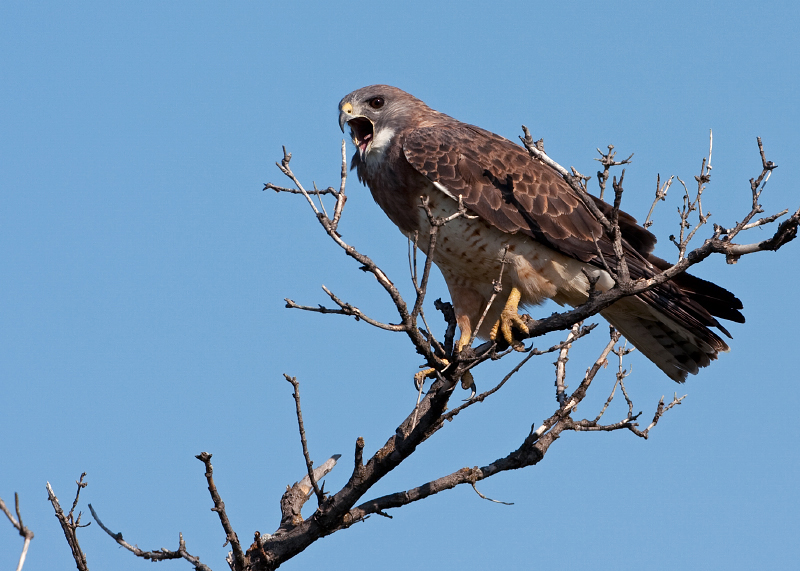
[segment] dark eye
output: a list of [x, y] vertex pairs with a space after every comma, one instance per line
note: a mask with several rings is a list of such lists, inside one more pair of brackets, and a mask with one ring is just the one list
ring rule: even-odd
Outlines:
[[379, 109], [383, 107], [385, 102], [383, 98], [381, 97], [375, 97], [369, 101], [369, 105], [374, 109]]

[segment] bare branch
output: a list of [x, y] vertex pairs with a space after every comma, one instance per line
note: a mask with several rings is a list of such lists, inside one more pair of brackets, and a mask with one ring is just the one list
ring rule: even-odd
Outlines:
[[[680, 223], [680, 237], [677, 241], [674, 236], [670, 236], [670, 240], [678, 246], [679, 254], [679, 260], [684, 257], [688, 245], [694, 236], [698, 229], [705, 225], [711, 215], [710, 212], [703, 213], [702, 202], [702, 196], [707, 184], [710, 182], [711, 160], [713, 137], [710, 132], [709, 154], [707, 158], [703, 158], [702, 162], [700, 175], [694, 177], [697, 183], [697, 190], [694, 200], [691, 199], [685, 183], [678, 177], [679, 181], [684, 188], [683, 207], [679, 209]], [[698, 222], [686, 236], [686, 230], [692, 226], [689, 220], [690, 213], [697, 211]]]
[[660, 185], [660, 173], [657, 178], [655, 197], [647, 216], [643, 226], [645, 228], [649, 228], [654, 222], [650, 219], [658, 202], [666, 200], [667, 193], [675, 177], [671, 176], [663, 185]]
[[235, 571], [243, 570], [245, 565], [244, 558], [244, 553], [239, 542], [238, 537], [233, 528], [229, 520], [225, 509], [225, 505], [219, 494], [213, 479], [213, 468], [210, 461], [212, 457], [211, 453], [203, 452], [195, 457], [204, 463], [206, 471], [205, 474], [207, 481], [208, 487], [214, 506], [211, 510], [218, 514], [222, 527], [226, 534], [226, 541], [223, 545], [230, 543], [234, 554], [235, 567]]
[[673, 401], [666, 406], [664, 404], [664, 397], [662, 396], [659, 403], [651, 424], [643, 431], [641, 431], [636, 428], [636, 424], [631, 424], [630, 426], [626, 426], [631, 432], [645, 439], [648, 439], [650, 430], [655, 427], [660, 419], [668, 410], [681, 403], [687, 396], [678, 397], [676, 392]]
[[478, 495], [481, 498], [491, 502], [506, 505], [514, 505], [514, 503], [512, 502], [507, 502], [496, 500], [489, 498], [480, 492], [477, 488], [475, 483], [474, 482], [471, 484], [473, 489]]
[[568, 172], [565, 168], [557, 163], [536, 146], [527, 127], [523, 125], [522, 128], [525, 136], [520, 138], [523, 144], [533, 158], [538, 160], [552, 168], [562, 176], [562, 177], [579, 196], [584, 204], [601, 224], [606, 232], [610, 235], [613, 229], [613, 225], [600, 210], [586, 190], [586, 186], [581, 182], [587, 178], [583, 177], [573, 168], [573, 173]]
[[626, 159], [619, 161], [615, 161], [616, 152], [613, 145], [609, 144], [608, 147], [608, 153], [603, 153], [598, 147], [597, 150], [601, 157], [594, 159], [601, 163], [604, 167], [603, 171], [598, 171], [597, 173], [600, 189], [599, 198], [602, 200], [604, 196], [605, 187], [609, 177], [610, 167], [630, 164], [633, 154], [633, 153]]
[[338, 226], [346, 200], [345, 190], [347, 175], [346, 142], [343, 139], [342, 144], [342, 160], [340, 177], [341, 179], [339, 192], [336, 196], [337, 199], [334, 211], [334, 217], [330, 225], [335, 232]]
[[86, 527], [80, 525], [80, 512], [76, 520], [73, 514], [79, 498], [80, 490], [87, 485], [83, 480], [86, 474], [84, 472], [77, 483], [78, 488], [72, 508], [69, 514], [65, 515], [53, 490], [49, 482], [47, 482], [46, 486], [48, 493], [48, 497], [55, 511], [55, 514], [61, 526], [71, 550], [73, 558], [79, 571], [88, 571], [86, 557], [80, 547], [76, 534], [78, 527]]
[[340, 306], [340, 309], [333, 309], [320, 305], [316, 307], [300, 305], [288, 298], [285, 298], [286, 303], [285, 307], [324, 314], [338, 314], [342, 315], [353, 316], [357, 321], [361, 320], [378, 328], [390, 331], [404, 331], [407, 329], [402, 325], [388, 324], [378, 321], [367, 316], [358, 308], [341, 300], [323, 285], [322, 288], [336, 304]]
[[354, 466], [353, 477], [360, 475], [364, 468], [363, 459], [363, 451], [365, 446], [365, 442], [363, 437], [358, 437], [356, 443], [354, 458]]
[[303, 453], [306, 463], [308, 473], [308, 477], [312, 488], [317, 497], [318, 503], [321, 505], [324, 500], [324, 495], [318, 486], [316, 478], [314, 474], [313, 464], [308, 449], [306, 436], [303, 423], [299, 391], [299, 383], [295, 377], [291, 377], [284, 373], [284, 377], [293, 387], [293, 395], [296, 405], [296, 412], [299, 428]]
[[163, 548], [158, 550], [150, 551], [141, 550], [137, 545], [132, 545], [125, 541], [121, 532], [115, 533], [105, 526], [90, 503], [89, 508], [95, 521], [106, 533], [120, 545], [138, 557], [155, 562], [159, 561], [177, 559], [184, 559], [193, 564], [194, 568], [198, 571], [212, 571], [209, 567], [200, 562], [199, 558], [188, 553], [182, 533], [179, 534], [179, 548], [175, 551], [171, 551]]
[[[353, 247], [344, 242], [336, 230], [338, 223], [337, 215], [341, 216], [345, 198], [344, 191], [346, 175], [346, 157], [343, 150], [341, 189], [337, 196], [337, 203], [333, 222], [323, 213], [318, 211], [307, 193], [289, 166], [291, 155], [284, 149], [284, 157], [280, 163], [276, 163], [282, 173], [292, 180], [300, 193], [305, 196], [320, 223], [333, 241], [344, 250], [346, 254], [361, 263], [361, 269], [374, 275], [380, 284], [390, 296], [396, 307], [401, 319], [403, 330], [408, 336], [420, 354], [426, 358], [430, 366], [439, 367], [446, 366], [446, 363], [431, 350], [429, 342], [416, 325], [416, 315], [409, 312], [408, 307], [397, 289], [384, 273], [369, 257], [362, 254]], [[338, 313], [340, 312], [311, 309], [306, 306], [299, 306], [292, 301], [290, 306], [322, 313]], [[269, 183], [271, 189], [275, 187]], [[348, 312], [343, 314], [354, 315]]]
[[567, 413], [575, 408], [579, 402], [583, 400], [591, 384], [599, 370], [607, 365], [607, 357], [621, 336], [611, 325], [609, 331], [610, 339], [591, 368], [587, 370], [581, 383], [575, 391], [569, 398], [566, 405], [560, 408]]
[[504, 248], [500, 266], [500, 272], [498, 278], [492, 282], [492, 294], [487, 302], [481, 315], [470, 336], [467, 347], [471, 347], [477, 335], [480, 330], [487, 315], [497, 296], [502, 290], [502, 279], [505, 266], [508, 262], [507, 257], [509, 247], [507, 244]]
[[566, 372], [566, 364], [568, 360], [568, 354], [574, 339], [578, 337], [583, 322], [577, 322], [572, 328], [559, 353], [559, 356], [556, 362], [556, 379], [555, 383], [556, 389], [556, 400], [562, 408], [566, 403], [566, 396], [565, 392], [568, 387], [565, 382]]
[[[535, 348], [528, 349], [528, 353], [495, 387], [476, 396], [465, 403], [446, 413], [441, 419], [450, 421], [463, 410], [478, 402], [482, 402], [497, 391], [534, 356], [539, 356], [562, 350], [568, 341], [564, 341], [544, 350], [540, 350]], [[569, 340], [570, 343], [589, 334], [598, 325], [594, 323], [581, 328], [579, 332]], [[470, 366], [474, 366], [477, 362], [477, 358], [475, 363]]]
[[445, 355], [452, 355], [454, 346], [454, 340], [457, 323], [452, 304], [448, 302], [444, 302], [439, 298], [434, 301], [434, 307], [443, 314], [443, 316], [447, 324], [447, 328], [445, 333], [443, 351]]
[[19, 496], [15, 492], [15, 503], [16, 519], [10, 512], [1, 497], [0, 500], [0, 510], [2, 510], [23, 539], [23, 546], [16, 571], [22, 571], [30, 543], [35, 534], [27, 527], [23, 523], [19, 505]]
[[792, 216], [783, 222], [779, 226], [776, 232], [771, 238], [757, 243], [742, 245], [730, 244], [726, 251], [727, 263], [735, 264], [742, 255], [750, 254], [760, 251], [775, 251], [796, 237], [798, 225], [800, 222], [800, 208]]
[[[328, 459], [328, 460], [318, 467], [313, 470], [314, 479], [318, 482], [334, 468], [338, 460], [341, 456], [341, 454], [335, 454]], [[297, 484], [301, 490], [309, 496], [313, 488], [311, 485], [311, 479], [307, 473]]]
[[[761, 218], [753, 222], [746, 224], [739, 229], [739, 231], [744, 231], [774, 222], [779, 218], [787, 214], [790, 210], [785, 209], [780, 212], [766, 217]], [[734, 229], [727, 229], [721, 226], [716, 227], [720, 235], [730, 234]]]
[[612, 228], [610, 234], [613, 241], [613, 245], [617, 266], [617, 270], [619, 278], [623, 283], [628, 283], [630, 279], [629, 271], [622, 242], [622, 232], [619, 225], [619, 215], [623, 190], [622, 185], [625, 173], [625, 169], [623, 169], [620, 176], [619, 181], [614, 177], [612, 184], [615, 192], [615, 197], [611, 215], [611, 220]]
[[[303, 194], [303, 191], [296, 189], [288, 188], [279, 186], [272, 183], [265, 183], [263, 190], [273, 190], [277, 193], [299, 194]], [[338, 191], [332, 187], [329, 187], [325, 189], [315, 189], [315, 193], [319, 195], [331, 195], [336, 196], [338, 195]]]
[[[307, 473], [302, 479], [295, 483], [290, 487], [288, 486], [280, 501], [281, 512], [282, 514], [280, 527], [278, 533], [288, 530], [302, 523], [303, 522], [302, 509], [306, 502], [313, 494], [313, 488], [311, 484], [311, 479]], [[313, 478], [318, 482], [335, 467], [341, 455], [335, 454], [321, 465], [313, 470]], [[361, 452], [363, 452], [363, 439], [359, 439], [362, 445]], [[360, 451], [357, 449], [357, 457]], [[357, 462], [362, 461], [358, 457]]]
[[329, 215], [328, 214], [321, 197], [320, 191], [317, 187], [315, 182], [312, 182], [313, 187], [322, 211], [323, 215], [327, 217]]
[[612, 352], [618, 356], [618, 370], [616, 374], [616, 381], [619, 385], [628, 406], [628, 416], [626, 420], [634, 418], [633, 411], [633, 403], [627, 392], [624, 382], [624, 379], [629, 376], [632, 371], [632, 366], [630, 370], [623, 369], [623, 357], [634, 351], [634, 348], [627, 349], [627, 340], [624, 345], [618, 349]]
[[308, 193], [296, 177], [289, 166], [292, 155], [291, 153], [287, 152], [284, 145], [283, 150], [284, 156], [280, 163], [275, 162], [277, 167], [288, 177], [292, 180], [299, 191], [307, 200], [313, 211], [319, 219], [321, 214], [317, 209], [313, 201]]

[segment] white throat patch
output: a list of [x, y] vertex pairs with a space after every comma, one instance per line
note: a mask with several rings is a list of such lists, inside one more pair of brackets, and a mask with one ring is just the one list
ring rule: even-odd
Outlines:
[[363, 158], [368, 167], [373, 167], [381, 163], [384, 157], [385, 152], [392, 140], [395, 134], [394, 130], [389, 128], [385, 128], [380, 131], [373, 134], [373, 138], [369, 145]]

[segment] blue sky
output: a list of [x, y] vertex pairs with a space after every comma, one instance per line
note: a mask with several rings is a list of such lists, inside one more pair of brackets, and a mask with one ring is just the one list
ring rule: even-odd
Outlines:
[[[107, 525], [144, 549], [175, 548], [181, 530], [191, 551], [214, 569], [224, 569], [224, 538], [208, 497], [198, 452], [211, 451], [218, 486], [242, 542], [276, 529], [281, 491], [305, 473], [285, 372], [300, 378], [310, 450], [317, 463], [337, 452], [345, 456], [325, 487], [334, 491], [345, 482], [355, 439], [362, 435], [372, 453], [389, 437], [416, 400], [410, 377], [420, 362], [406, 339], [341, 317], [284, 310], [284, 296], [309, 305], [326, 302], [321, 284], [380, 319], [392, 320], [392, 306], [381, 290], [326, 238], [301, 198], [262, 192], [263, 182], [285, 183], [275, 166], [284, 144], [294, 155], [293, 168], [305, 183], [338, 184], [340, 141], [336, 105], [344, 94], [372, 82], [397, 85], [442, 111], [515, 140], [525, 123], [556, 161], [593, 175], [597, 148], [613, 143], [621, 155], [636, 154], [626, 173], [625, 209], [643, 219], [652, 198], [657, 173], [694, 180], [714, 129], [714, 171], [704, 202], [715, 222], [730, 226], [749, 208], [749, 179], [761, 171], [755, 140], [761, 135], [769, 158], [778, 164], [762, 201], [768, 213], [797, 206], [800, 7], [794, 2], [551, 3], [535, 2], [279, 3], [275, 2], [65, 3], [8, 1], [0, 5], [0, 384], [0, 496], [8, 502], [19, 492], [25, 521], [34, 531], [26, 571], [71, 567], [70, 553], [45, 496], [46, 480], [68, 505], [80, 472], [89, 473], [80, 508], [91, 502]], [[711, 260], [697, 272], [733, 290], [744, 302], [747, 324], [730, 326], [732, 351], [680, 388], [635, 353], [629, 391], [648, 418], [662, 394], [689, 393], [685, 403], [666, 415], [647, 443], [628, 434], [564, 434], [538, 467], [497, 476], [479, 485], [482, 492], [514, 506], [484, 502], [469, 488], [453, 490], [321, 540], [283, 568], [439, 567], [702, 568], [707, 569], [792, 568], [798, 527], [798, 430], [792, 416], [800, 401], [794, 361], [798, 243], [782, 251], [742, 259], [735, 267]], [[409, 488], [466, 466], [484, 465], [516, 448], [529, 429], [554, 411], [552, 357], [531, 364], [494, 398], [458, 417], [374, 490], [373, 496]], [[341, 233], [409, 291], [405, 240], [373, 203], [367, 191], [352, 179]], [[144, 569], [150, 564], [122, 551], [94, 523], [79, 534], [91, 569]], [[677, 231], [678, 191], [673, 187], [671, 200], [657, 211], [658, 254], [675, 259], [667, 236]], [[0, 522], [0, 568], [14, 566], [22, 542], [7, 523]], [[600, 332], [575, 348], [570, 373], [579, 377], [604, 341]], [[609, 367], [582, 412], [592, 418], [614, 380]], [[486, 388], [503, 370], [495, 365], [476, 375]], [[437, 275], [430, 297], [447, 296]]]

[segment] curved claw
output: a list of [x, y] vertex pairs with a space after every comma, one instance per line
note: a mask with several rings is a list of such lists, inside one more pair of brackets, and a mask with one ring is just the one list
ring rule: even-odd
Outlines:
[[[414, 386], [417, 391], [421, 391], [426, 378], [436, 378], [437, 374], [437, 370], [433, 368], [426, 368], [414, 374]], [[476, 396], [476, 388], [473, 376], [470, 371], [466, 371], [461, 378], [461, 385], [464, 390], [471, 389], [471, 394], [468, 400], [470, 400]]]
[[436, 369], [432, 368], [428, 368], [418, 372], [414, 374], [414, 385], [416, 390], [419, 391], [421, 390], [423, 385], [426, 378], [434, 378], [436, 373]]
[[473, 399], [477, 395], [476, 387], [473, 376], [470, 371], [466, 371], [461, 378], [461, 385], [463, 390], [470, 389], [472, 394], [465, 400], [465, 402]]

